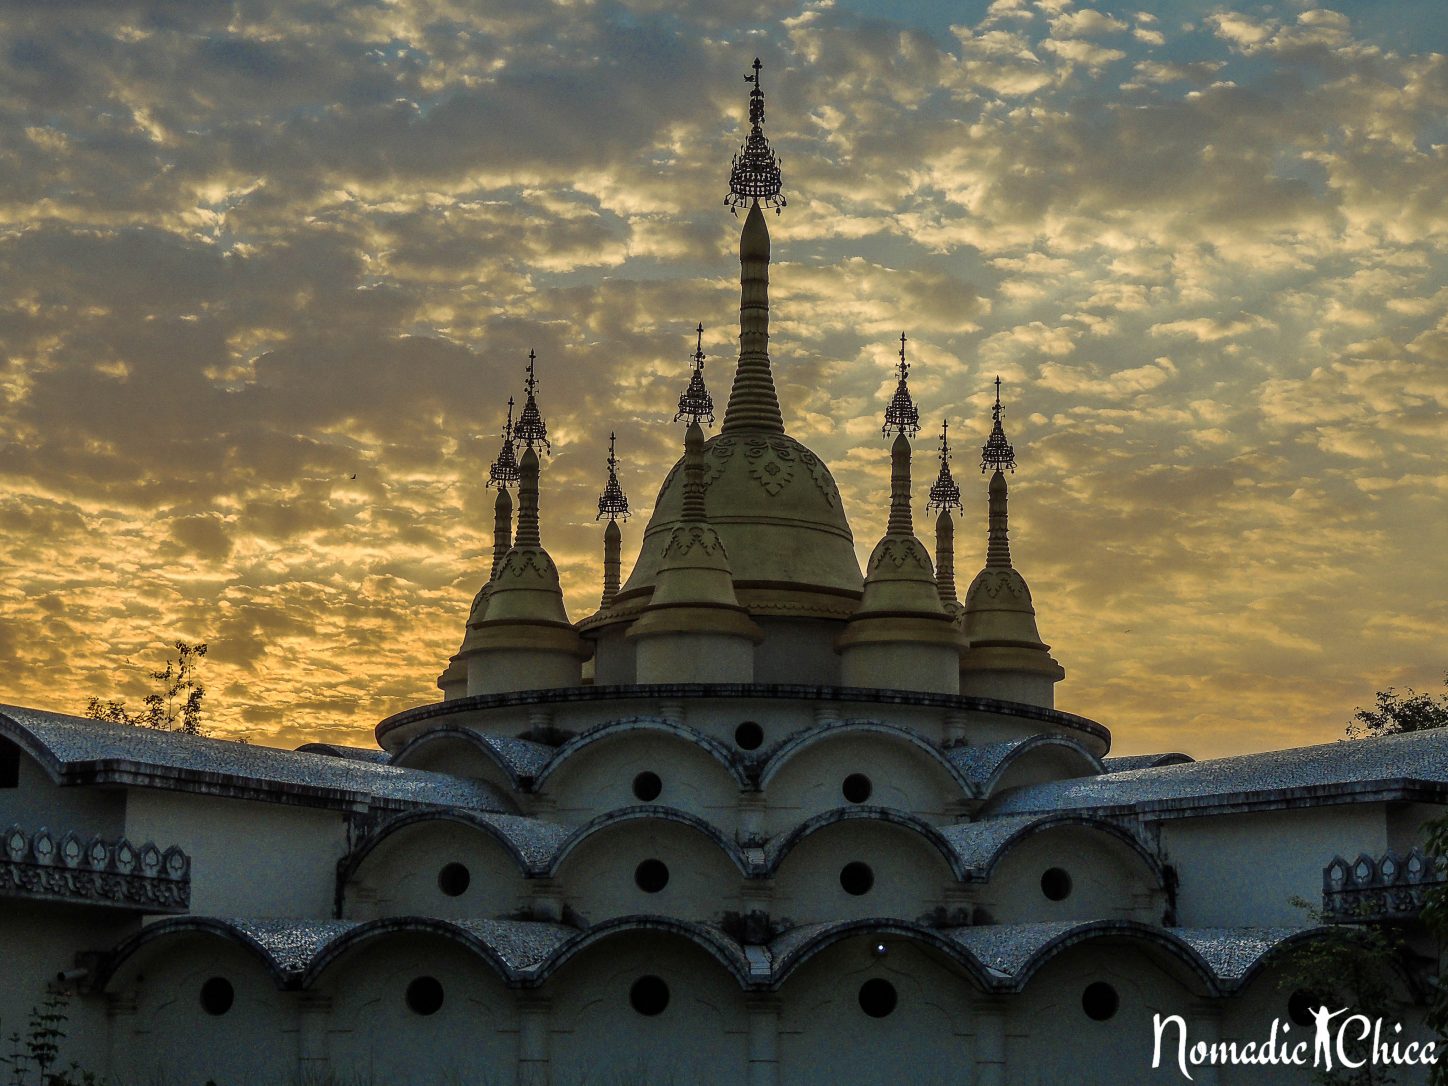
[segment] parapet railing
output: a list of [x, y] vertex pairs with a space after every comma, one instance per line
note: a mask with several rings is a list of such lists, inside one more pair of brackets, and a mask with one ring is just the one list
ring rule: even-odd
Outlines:
[[99, 905], [151, 913], [183, 913], [189, 910], [191, 886], [191, 860], [177, 845], [162, 850], [152, 842], [137, 847], [125, 838], [109, 840], [96, 836], [86, 840], [73, 831], [57, 837], [44, 827], [30, 833], [14, 824], [0, 838], [0, 896]]
[[1421, 912], [1428, 891], [1448, 883], [1448, 866], [1443, 858], [1425, 855], [1420, 849], [1414, 849], [1405, 856], [1391, 850], [1379, 858], [1362, 853], [1354, 862], [1337, 855], [1326, 867], [1323, 874], [1323, 911], [1325, 919], [1342, 921], [1415, 920]]

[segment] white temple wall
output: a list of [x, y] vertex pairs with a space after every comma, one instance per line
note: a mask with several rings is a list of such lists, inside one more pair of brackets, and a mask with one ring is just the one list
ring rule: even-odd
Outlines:
[[[976, 1081], [973, 1071], [978, 1023], [973, 1004], [979, 993], [971, 980], [938, 956], [906, 939], [860, 935], [840, 941], [799, 966], [784, 982], [779, 993], [779, 1082], [790, 1086], [847, 1084], [858, 1086], [967, 1086]], [[861, 1007], [861, 987], [871, 981], [891, 984], [898, 1000], [893, 1011], [882, 1017], [871, 1017]]]
[[18, 779], [16, 788], [0, 788], [0, 831], [15, 823], [31, 834], [42, 827], [48, 828], [57, 839], [72, 830], [86, 838], [97, 834], [110, 840], [124, 834], [127, 789], [105, 789], [81, 786], [62, 787], [54, 783], [43, 767], [23, 751], [18, 751]]
[[[561, 967], [539, 993], [549, 999], [552, 1083], [597, 1086], [737, 1086], [746, 1082], [749, 1038], [744, 996], [736, 979], [713, 956], [683, 939], [654, 932], [632, 932], [610, 937]], [[661, 1013], [649, 1016], [632, 1009], [630, 991], [643, 976], [659, 977], [668, 987], [668, 1003]]]
[[816, 620], [800, 618], [772, 618], [765, 615], [752, 616], [765, 635], [764, 641], [754, 647], [754, 681], [762, 683], [803, 684], [833, 686], [842, 685], [840, 656], [834, 651], [834, 642], [846, 625], [842, 620]]
[[420, 915], [453, 918], [505, 916], [525, 906], [529, 893], [517, 860], [493, 835], [474, 826], [439, 819], [418, 822], [398, 829], [383, 840], [363, 859], [344, 890], [343, 915], [350, 919], [370, 919], [381, 916]]
[[[1440, 805], [1416, 803], [1403, 803], [1386, 805], [1388, 847], [1404, 855], [1416, 848], [1422, 850], [1425, 846], [1424, 823], [1443, 817], [1445, 813], [1445, 807]], [[1355, 857], [1344, 857], [1351, 860]]]
[[987, 909], [995, 923], [1028, 923], [1066, 920], [1131, 919], [1160, 924], [1166, 899], [1150, 866], [1127, 845], [1102, 832], [1074, 826], [1053, 826], [1018, 841], [1000, 858], [989, 878], [978, 890], [977, 901]]
[[[279, 991], [258, 957], [219, 936], [196, 933], [163, 938], [129, 960], [108, 987], [111, 1025], [110, 1072], [123, 1084], [201, 1084], [210, 1080], [230, 1086], [271, 1086], [292, 1081], [296, 1076], [299, 1052], [294, 997]], [[229, 986], [233, 1000], [222, 1014], [209, 1013], [203, 1004], [203, 987], [214, 978]]]
[[[916, 830], [895, 824], [852, 820], [822, 827], [796, 843], [780, 862], [773, 884], [773, 914], [797, 924], [872, 917], [915, 919], [945, 904], [948, 891], [958, 885], [944, 857]], [[872, 882], [866, 893], [850, 893], [841, 882], [847, 865], [866, 864]]]
[[1176, 866], [1179, 879], [1177, 911], [1181, 926], [1232, 926], [1309, 925], [1309, 915], [1289, 902], [1298, 896], [1320, 908], [1323, 868], [1338, 854], [1351, 858], [1363, 852], [1379, 857], [1388, 846], [1384, 805], [1375, 803], [1175, 819], [1159, 824], [1164, 860]]
[[[582, 823], [597, 814], [647, 802], [691, 812], [728, 832], [734, 824], [739, 792], [739, 784], [719, 760], [687, 739], [659, 732], [630, 731], [592, 743], [573, 754], [539, 785], [539, 796], [551, 800], [550, 817], [568, 823]], [[662, 788], [655, 798], [646, 799], [635, 792], [635, 780], [643, 773], [654, 773]]]
[[641, 683], [749, 683], [754, 681], [754, 645], [747, 638], [712, 633], [670, 633], [657, 636], [640, 637], [636, 641], [637, 681]]
[[[717, 924], [723, 912], [738, 909], [744, 875], [715, 842], [691, 826], [654, 819], [638, 819], [611, 825], [584, 839], [565, 857], [556, 874], [566, 902], [591, 925], [612, 917], [635, 914], [659, 914]], [[668, 878], [662, 889], [652, 892], [642, 887], [659, 868], [641, 870], [639, 865], [650, 861], [664, 864]]]
[[964, 695], [986, 697], [1048, 708], [1054, 708], [1055, 679], [1031, 672], [994, 670], [969, 670], [960, 672], [959, 683], [959, 692]]
[[336, 811], [145, 788], [127, 789], [126, 835], [137, 845], [151, 839], [163, 848], [176, 843], [191, 857], [191, 912], [200, 915], [267, 917], [330, 916], [334, 906], [336, 863], [348, 849], [344, 815]]
[[[793, 753], [764, 784], [763, 792], [767, 802], [763, 831], [770, 836], [790, 829], [812, 816], [827, 810], [865, 805], [887, 807], [915, 814], [928, 821], [949, 821], [962, 811], [968, 797], [939, 761], [898, 737], [872, 732], [840, 732]], [[854, 776], [868, 782], [868, 796], [860, 803], [853, 802], [844, 794], [844, 782]], [[862, 783], [853, 779], [852, 788]]]
[[[489, 965], [473, 953], [443, 938], [417, 933], [388, 935], [354, 949], [324, 972], [312, 989], [311, 998], [328, 1000], [325, 1048], [333, 1081], [370, 1086], [410, 1083], [476, 1083], [488, 1086], [509, 1086], [515, 1081], [518, 1041], [518, 1002]], [[441, 987], [441, 1006], [429, 1015], [409, 1007], [409, 987], [427, 977]]]
[[911, 642], [907, 643], [867, 643], [850, 646], [842, 652], [841, 681], [844, 686], [892, 689], [956, 695], [960, 690], [959, 673], [959, 651], [955, 646]]

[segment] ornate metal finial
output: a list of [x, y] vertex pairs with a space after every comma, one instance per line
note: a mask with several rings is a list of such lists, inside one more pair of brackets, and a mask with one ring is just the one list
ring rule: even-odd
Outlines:
[[896, 390], [886, 409], [882, 436], [888, 436], [892, 431], [900, 435], [913, 436], [919, 432], [919, 415], [908, 390], [907, 379], [909, 370], [905, 350], [906, 336], [902, 332], [898, 366], [899, 378]]
[[750, 94], [749, 115], [751, 130], [739, 153], [734, 156], [730, 177], [730, 191], [724, 202], [736, 215], [738, 208], [759, 202], [778, 211], [788, 204], [781, 191], [781, 174], [779, 162], [762, 131], [765, 109], [760, 77], [761, 61], [756, 57], [753, 66], [753, 75], [745, 75], [745, 80], [753, 84]]
[[610, 433], [610, 450], [607, 462], [608, 470], [608, 479], [603, 492], [598, 501], [598, 513], [596, 520], [607, 516], [611, 522], [620, 518], [627, 521], [630, 511], [627, 498], [618, 481], [616, 468], [618, 463], [615, 453], [616, 433]]
[[510, 485], [517, 484], [520, 478], [514, 443], [514, 434], [513, 411], [515, 400], [509, 397], [507, 419], [503, 432], [503, 442], [498, 458], [490, 465], [488, 485], [504, 490]]
[[938, 509], [942, 512], [952, 507], [964, 513], [960, 489], [953, 478], [949, 465], [951, 455], [948, 439], [948, 420], [942, 422], [942, 435], [940, 441], [940, 469], [937, 479], [930, 489], [926, 510]]
[[526, 448], [534, 448], [540, 445], [551, 454], [551, 446], [547, 438], [546, 426], [536, 403], [537, 380], [535, 374], [536, 353], [530, 349], [525, 388], [527, 395], [524, 407], [513, 432], [514, 439]]
[[995, 380], [996, 396], [993, 408], [993, 428], [986, 443], [982, 448], [982, 474], [993, 467], [997, 470], [1007, 469], [1014, 472], [1015, 466], [1013, 445], [1009, 444], [1004, 433], [1001, 421], [1003, 410], [1000, 399], [1000, 389], [1001, 381], [998, 375]]
[[678, 409], [673, 421], [703, 422], [712, 425], [715, 420], [713, 412], [713, 401], [704, 383], [703, 372], [705, 356], [702, 350], [702, 337], [703, 327], [701, 322], [696, 329], [698, 336], [690, 381], [685, 391], [679, 398]]

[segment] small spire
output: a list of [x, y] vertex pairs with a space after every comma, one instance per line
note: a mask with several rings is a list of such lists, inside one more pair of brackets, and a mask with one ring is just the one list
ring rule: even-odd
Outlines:
[[953, 520], [948, 507], [941, 510], [936, 522], [936, 578], [937, 593], [942, 605], [949, 609], [953, 606], [958, 606], [958, 600], [954, 574], [954, 563]]
[[703, 374], [705, 355], [702, 349], [702, 338], [703, 326], [701, 322], [696, 329], [698, 336], [690, 381], [685, 391], [679, 398], [678, 411], [674, 417], [675, 422], [686, 419], [690, 422], [705, 422], [712, 425], [715, 421], [712, 398], [705, 385]]
[[519, 474], [514, 443], [513, 409], [515, 404], [514, 398], [509, 398], [507, 419], [503, 432], [503, 442], [498, 458], [490, 465], [488, 486], [497, 486], [503, 492], [509, 485], [518, 483]]
[[911, 507], [911, 449], [908, 439], [902, 434], [898, 434], [892, 446], [891, 457], [891, 491], [889, 515], [886, 535], [913, 535], [913, 517]]
[[611, 522], [619, 518], [627, 521], [630, 511], [627, 498], [619, 483], [616, 470], [618, 462], [615, 453], [616, 433], [610, 433], [610, 450], [607, 462], [608, 478], [603, 492], [598, 501], [598, 513], [596, 520], [607, 516]]
[[765, 112], [764, 96], [760, 82], [761, 61], [757, 57], [753, 64], [753, 74], [744, 77], [752, 86], [749, 104], [750, 134], [731, 164], [730, 190], [724, 201], [735, 215], [739, 207], [757, 205], [761, 200], [766, 208], [774, 208], [777, 213], [788, 203], [783, 195], [779, 161], [761, 130]]
[[982, 474], [993, 467], [999, 472], [1002, 468], [1015, 472], [1014, 448], [1007, 440], [1001, 422], [1003, 410], [1000, 399], [1000, 389], [1001, 381], [998, 375], [995, 380], [996, 395], [992, 413], [993, 417], [993, 429], [982, 449]]
[[535, 374], [535, 352], [530, 349], [525, 388], [527, 395], [523, 410], [513, 432], [514, 439], [528, 449], [532, 449], [540, 445], [551, 454], [551, 446], [547, 438], [547, 430], [536, 402], [537, 380]]
[[685, 447], [682, 519], [687, 522], [704, 522], [706, 518], [705, 490], [707, 485], [704, 478], [707, 468], [704, 459], [704, 439], [702, 430], [697, 422], [691, 422], [686, 431]]
[[512, 545], [512, 501], [506, 489], [500, 487], [495, 503], [495, 520], [493, 540], [493, 558], [490, 576], [490, 581], [496, 578], [503, 561]]
[[926, 510], [937, 509], [944, 512], [953, 507], [964, 513], [959, 485], [955, 483], [949, 467], [951, 455], [948, 439], [948, 420], [943, 420], [939, 454], [940, 468], [936, 481], [930, 489]]
[[882, 428], [882, 435], [887, 436], [892, 432], [905, 436], [915, 436], [919, 431], [919, 415], [908, 390], [907, 381], [909, 366], [906, 359], [906, 335], [902, 332], [900, 339], [897, 388], [885, 412], [885, 422]]
[[515, 549], [540, 548], [539, 485], [539, 460], [534, 449], [528, 448], [521, 457], [519, 467], [520, 472], [519, 501], [517, 527], [514, 543]]

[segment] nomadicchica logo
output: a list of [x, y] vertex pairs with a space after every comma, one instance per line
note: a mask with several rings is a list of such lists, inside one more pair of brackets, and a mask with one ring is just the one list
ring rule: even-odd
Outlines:
[[1312, 1010], [1312, 1038], [1291, 1036], [1292, 1024], [1273, 1018], [1266, 1039], [1242, 1041], [1192, 1041], [1183, 1016], [1153, 1014], [1153, 1070], [1162, 1067], [1164, 1046], [1169, 1063], [1174, 1030], [1175, 1064], [1185, 1078], [1193, 1081], [1191, 1067], [1232, 1065], [1287, 1066], [1311, 1067], [1324, 1072], [1373, 1066], [1435, 1066], [1440, 1055], [1436, 1042], [1405, 1039], [1401, 1022], [1386, 1025], [1383, 1019], [1350, 1012], [1348, 1006], [1333, 1011], [1322, 1005]]

